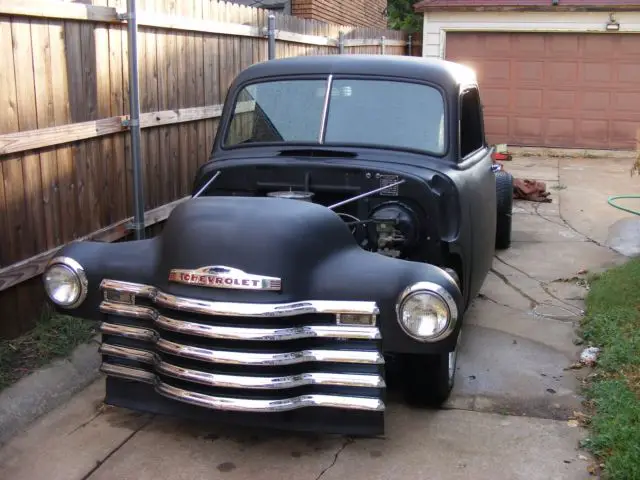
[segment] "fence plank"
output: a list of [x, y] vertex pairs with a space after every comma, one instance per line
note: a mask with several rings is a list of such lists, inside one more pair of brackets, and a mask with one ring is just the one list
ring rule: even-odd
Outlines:
[[[22, 152], [42, 148], [123, 132], [127, 130], [126, 123], [129, 116], [118, 116], [101, 119], [59, 126], [43, 128], [8, 134], [0, 135], [0, 155]], [[222, 104], [204, 106], [154, 112], [148, 112], [140, 114], [140, 124], [142, 129], [166, 125], [170, 125], [220, 117], [223, 106]], [[0, 161], [5, 162], [4, 157]]]
[[[186, 44], [185, 46], [186, 54], [185, 70], [191, 74], [186, 75], [186, 94], [184, 107], [192, 107], [196, 105], [196, 80], [197, 76], [196, 65], [196, 43], [195, 41], [196, 31], [189, 31], [186, 35]], [[186, 124], [185, 128], [187, 132], [187, 155], [185, 159], [186, 171], [185, 169], [187, 183], [185, 186], [188, 190], [192, 177], [192, 172], [194, 172], [197, 165], [197, 153], [198, 133], [195, 124]], [[184, 3], [184, 15], [191, 18], [194, 14], [194, 9], [193, 0]], [[183, 194], [187, 191], [186, 189]]]
[[[188, 41], [185, 34], [181, 32], [176, 35], [178, 62], [177, 61], [178, 81], [178, 87], [177, 104], [178, 108], [184, 108], [187, 104], [187, 90], [188, 92], [187, 79], [188, 68], [187, 57]], [[178, 195], [184, 195], [188, 191], [190, 179], [188, 176], [189, 136], [189, 131], [188, 126], [181, 124], [178, 128], [178, 134], [180, 139], [179, 148], [179, 154], [177, 167], [178, 173], [177, 178], [179, 182]], [[185, 10], [185, 2], [177, 2], [176, 11], [176, 15], [183, 15]]]
[[[204, 95], [204, 104], [210, 105], [220, 103], [219, 94], [218, 61], [218, 38], [214, 35], [205, 35], [203, 38], [203, 48], [204, 66], [203, 73]], [[214, 121], [207, 121], [205, 124], [205, 143], [210, 146], [212, 145], [214, 136]], [[203, 0], [203, 20], [212, 19], [213, 12], [210, 0]], [[205, 153], [208, 156], [209, 147]]]
[[[109, 224], [127, 216], [127, 207], [126, 203], [128, 195], [126, 168], [125, 139], [123, 134], [117, 134], [112, 136], [113, 163], [108, 167], [108, 179], [111, 191], [109, 205], [110, 218]], [[123, 74], [123, 63], [128, 61], [122, 54], [122, 33], [123, 27], [117, 26], [111, 26], [108, 31], [108, 35], [110, 87], [110, 96], [109, 100], [111, 115], [116, 116], [124, 113]], [[121, 0], [108, 0], [110, 7], [118, 7]]]
[[[156, 129], [146, 131], [147, 139], [147, 148], [148, 158], [146, 163], [149, 171], [144, 177], [149, 180], [147, 186], [148, 198], [147, 208], [153, 208], [161, 204], [160, 185], [161, 185], [160, 170], [160, 142], [159, 131]], [[151, 112], [160, 110], [158, 96], [158, 66], [157, 49], [158, 29], [154, 29], [148, 30], [146, 48], [147, 80], [146, 87], [148, 91], [147, 106], [143, 111], [147, 112]], [[155, 3], [155, 0], [146, 0], [146, 8], [150, 11], [157, 11]]]
[[[90, 85], [85, 86], [85, 77], [82, 61], [82, 23], [74, 21], [65, 21], [64, 36], [65, 62], [67, 67], [66, 87], [68, 92], [70, 122], [85, 122], [95, 120], [90, 118], [86, 111], [85, 90]], [[71, 170], [68, 172], [72, 179], [76, 201], [75, 217], [65, 217], [65, 221], [73, 224], [72, 239], [83, 235], [86, 229], [85, 222], [86, 213], [89, 209], [89, 199], [86, 187], [86, 164], [87, 142], [70, 144], [72, 157]], [[94, 138], [95, 134], [84, 138]]]
[[101, 22], [113, 22], [117, 21], [116, 10], [112, 8], [92, 6], [78, 3], [49, 1], [27, 0], [0, 0], [0, 14], [7, 15], [14, 15], [43, 18], [50, 18], [70, 20], [85, 20]]
[[[68, 82], [65, 42], [65, 29], [63, 21], [49, 22], [49, 34], [52, 65], [56, 65], [51, 74], [51, 84], [53, 107], [54, 125], [62, 126], [71, 122], [69, 105]], [[70, 146], [56, 147], [56, 155], [60, 200], [61, 217], [60, 222], [61, 240], [58, 244], [67, 242], [75, 237], [75, 222], [77, 207], [77, 199], [75, 185], [73, 178], [73, 153]]]
[[[122, 43], [122, 83], [123, 105], [123, 115], [130, 115], [129, 80], [129, 49], [127, 27], [121, 28]], [[134, 210], [133, 205], [133, 167], [131, 155], [131, 135], [123, 135], [125, 152], [124, 156], [125, 162], [125, 177], [127, 181], [126, 209], [127, 215], [133, 215]], [[126, 0], [117, 0], [123, 8], [126, 4]]]
[[119, 116], [105, 119], [74, 123], [66, 125], [45, 128], [0, 135], [0, 155], [20, 152], [93, 138], [100, 136], [122, 131], [126, 128], [121, 125], [125, 117]]
[[[36, 276], [42, 274], [47, 264], [62, 247], [62, 246], [44, 252], [27, 259], [4, 268], [0, 269], [0, 292]], [[126, 236], [130, 231], [128, 224], [133, 221], [133, 217], [131, 217], [79, 238], [74, 241], [82, 241], [113, 242]], [[171, 212], [177, 206], [191, 197], [185, 197], [147, 212], [145, 212], [145, 228], [166, 220]]]
[[[170, 176], [170, 165], [167, 156], [170, 150], [169, 135], [170, 127], [162, 126], [157, 130], [157, 137], [159, 153], [156, 166], [157, 167], [156, 184], [155, 186], [157, 195], [156, 201], [160, 203], [165, 203], [169, 201], [169, 196], [166, 191], [166, 181], [168, 176]], [[156, 34], [156, 64], [155, 66], [157, 74], [157, 110], [164, 110], [168, 109], [168, 90], [167, 80], [168, 74], [166, 66], [167, 62], [167, 34]], [[164, 12], [165, 6], [163, 0], [154, 0], [154, 9], [158, 12]], [[162, 152], [165, 152], [163, 159]]]
[[308, 35], [285, 31], [281, 30], [277, 30], [276, 35], [276, 39], [293, 43], [298, 43], [307, 45], [324, 46], [330, 46], [334, 47], [338, 45], [337, 39], [324, 37], [322, 36]]
[[[4, 248], [0, 248], [0, 266], [8, 264], [15, 260], [15, 245], [16, 237], [11, 220], [12, 214], [15, 209], [13, 202], [19, 201], [13, 198], [13, 191], [17, 186], [12, 184], [9, 180], [11, 173], [19, 163], [13, 157], [0, 163], [0, 228], [4, 233], [5, 241]], [[13, 55], [0, 55], [0, 89], [3, 93], [0, 97], [0, 112], [4, 112], [0, 116], [0, 131], [10, 131], [17, 130], [18, 126], [15, 111], [15, 79], [13, 61]], [[0, 45], [12, 45], [11, 25], [8, 19], [0, 18]]]
[[[18, 114], [18, 123], [20, 128], [29, 130], [38, 128], [34, 94], [35, 84], [33, 66], [32, 62], [26, 62], [22, 59], [33, 59], [33, 53], [31, 39], [31, 25], [28, 19], [21, 18], [12, 22], [12, 27], [14, 62], [16, 79], [16, 95]], [[23, 192], [26, 210], [28, 215], [23, 224], [25, 228], [25, 242], [22, 252], [31, 255], [46, 248], [43, 208], [41, 198], [42, 184], [40, 162], [40, 156], [36, 153], [24, 154], [22, 161], [22, 173], [24, 185]]]
[[[113, 139], [109, 136], [100, 138], [97, 143], [99, 155], [92, 169], [94, 190], [99, 198], [96, 202], [96, 209], [99, 215], [95, 229], [99, 229], [102, 225], [107, 225], [122, 217], [113, 218], [110, 211], [112, 191], [111, 190], [110, 171], [115, 165]], [[97, 118], [108, 118], [112, 116], [111, 109], [111, 87], [109, 37], [109, 26], [104, 24], [97, 24], [94, 31], [95, 45], [96, 87], [97, 92], [96, 105]], [[93, 0], [101, 6], [107, 6], [107, 0]], [[115, 114], [120, 114], [119, 108]]]
[[[146, 63], [147, 51], [146, 46], [149, 36], [150, 28], [143, 27], [139, 25], [137, 39], [137, 49], [139, 92], [139, 107], [140, 113], [147, 112], [152, 110], [149, 104], [149, 92], [147, 86], [147, 77], [153, 74], [149, 67], [153, 66]], [[149, 199], [150, 191], [149, 184], [150, 170], [149, 165], [149, 132], [140, 131], [139, 151], [142, 175], [143, 203], [143, 209], [148, 209], [150, 204]], [[146, 7], [146, 0], [136, 0], [137, 4], [137, 14], [138, 20], [141, 13]]]
[[[194, 35], [195, 75], [194, 106], [201, 105], [205, 105], [204, 62], [204, 36], [201, 32]], [[204, 122], [197, 122], [192, 124], [192, 126], [196, 132], [197, 141], [195, 145], [196, 150], [195, 161], [195, 167], [190, 174], [193, 176], [199, 166], [206, 162], [208, 146], [206, 143], [206, 126]], [[194, 15], [196, 18], [203, 19], [203, 0], [194, 0]]]
[[156, 14], [145, 11], [140, 12], [138, 20], [139, 25], [153, 27], [176, 30], [181, 30], [192, 33], [197, 32], [203, 33], [222, 34], [237, 37], [258, 37], [263, 34], [258, 27], [236, 23], [224, 22], [206, 21], [200, 18], [193, 18], [190, 15], [194, 8], [190, 5], [186, 5], [187, 10], [177, 16], [172, 16], [160, 14]]
[[[353, 47], [376, 46], [381, 46], [381, 37], [378, 38], [370, 38], [366, 39], [362, 38], [350, 39], [345, 39], [344, 43], [346, 47]], [[407, 42], [404, 40], [397, 40], [385, 38], [385, 46], [406, 46]]]
[[[167, 62], [169, 93], [169, 103], [168, 108], [179, 109], [179, 75], [178, 71], [179, 65], [179, 54], [177, 36], [177, 32], [170, 31], [167, 53], [168, 63]], [[165, 159], [165, 161], [170, 161], [172, 179], [164, 179], [167, 184], [167, 191], [170, 199], [177, 198], [180, 194], [180, 186], [178, 174], [180, 158], [180, 144], [181, 140], [179, 126], [173, 126], [170, 130], [169, 138], [170, 146], [170, 157]], [[165, 0], [169, 5], [164, 7], [172, 15], [176, 15], [176, 3], [170, 0]]]
[[[49, 34], [49, 24], [47, 20], [33, 19], [31, 23], [31, 30], [33, 47], [36, 111], [38, 129], [51, 127], [55, 126], [55, 121], [53, 105], [51, 52]], [[43, 219], [45, 234], [45, 248], [50, 249], [62, 243], [60, 231], [60, 198], [58, 186], [57, 163], [57, 156], [55, 150], [48, 150], [40, 151], [40, 160], [42, 187]]]
[[[2, 160], [2, 165], [5, 189], [6, 217], [7, 229], [4, 236], [5, 244], [5, 262], [12, 262], [24, 257], [23, 249], [27, 239], [27, 231], [24, 225], [26, 214], [24, 199], [25, 191], [23, 182], [22, 159], [19, 155], [14, 155]], [[0, 123], [4, 131], [17, 131], [19, 127], [16, 94], [15, 71], [14, 66], [16, 59], [13, 54], [1, 56], [4, 63], [2, 70], [3, 79], [2, 84], [4, 94], [0, 96], [0, 102], [4, 103]], [[0, 20], [0, 45], [11, 45], [13, 41], [12, 27], [10, 21]]]

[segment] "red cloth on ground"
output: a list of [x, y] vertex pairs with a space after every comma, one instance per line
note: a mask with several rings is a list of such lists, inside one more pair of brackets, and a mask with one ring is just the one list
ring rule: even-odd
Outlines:
[[517, 199], [527, 200], [537, 202], [549, 203], [553, 200], [547, 197], [551, 194], [546, 191], [546, 184], [540, 181], [529, 179], [514, 178], [514, 198]]

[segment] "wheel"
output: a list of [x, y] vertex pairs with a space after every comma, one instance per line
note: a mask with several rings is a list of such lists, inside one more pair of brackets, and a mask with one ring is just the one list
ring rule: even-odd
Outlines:
[[495, 247], [498, 249], [505, 249], [509, 248], [511, 243], [512, 223], [513, 187], [513, 179], [512, 175], [504, 171], [495, 171], [496, 179], [497, 215]]
[[439, 408], [448, 398], [454, 385], [459, 339], [459, 334], [457, 347], [451, 352], [426, 355], [407, 355], [403, 361], [404, 391], [405, 401], [411, 406]]

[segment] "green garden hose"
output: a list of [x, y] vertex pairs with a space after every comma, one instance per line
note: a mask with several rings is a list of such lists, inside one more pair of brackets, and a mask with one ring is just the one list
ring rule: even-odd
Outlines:
[[607, 201], [607, 203], [617, 209], [630, 213], [637, 215], [640, 215], [640, 211], [634, 210], [629, 208], [623, 207], [614, 203], [615, 200], [622, 199], [636, 199], [636, 200], [640, 199], [640, 195], [618, 195], [616, 196], [610, 196]]

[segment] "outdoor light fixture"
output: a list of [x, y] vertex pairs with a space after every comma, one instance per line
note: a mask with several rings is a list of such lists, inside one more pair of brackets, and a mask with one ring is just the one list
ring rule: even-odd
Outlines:
[[609, 20], [606, 25], [606, 30], [609, 31], [617, 31], [620, 29], [620, 25], [615, 19], [615, 15], [612, 13], [610, 13], [609, 18]]

